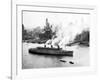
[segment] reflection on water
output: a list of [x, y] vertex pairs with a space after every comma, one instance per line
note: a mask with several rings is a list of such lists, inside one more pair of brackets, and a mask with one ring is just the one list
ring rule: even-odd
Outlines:
[[[89, 64], [89, 48], [87, 47], [83, 47], [75, 46], [72, 48], [74, 51], [74, 56], [72, 57], [68, 57], [64, 56], [66, 57], [54, 56], [43, 55], [29, 54], [28, 49], [34, 47], [39, 46], [37, 45], [41, 46], [39, 44], [25, 43], [23, 43], [23, 51], [22, 55], [23, 53], [22, 58], [22, 68], [24, 69], [39, 68], [43, 68], [58, 67], [66, 67], [70, 66], [68, 67], [73, 66], [88, 66]], [[75, 63], [74, 64], [70, 64], [69, 62], [71, 61]], [[64, 62], [60, 61], [62, 60], [66, 61]]]

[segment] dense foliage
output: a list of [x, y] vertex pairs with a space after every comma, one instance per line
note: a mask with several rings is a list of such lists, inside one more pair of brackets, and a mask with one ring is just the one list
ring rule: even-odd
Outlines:
[[73, 46], [71, 45], [77, 44], [86, 46], [90, 46], [89, 45], [90, 38], [89, 40], [90, 37], [89, 30], [83, 30], [82, 33], [76, 35], [73, 41], [73, 42], [66, 44], [69, 46]]
[[50, 22], [49, 24], [48, 19], [46, 19], [46, 24], [42, 30], [39, 26], [31, 30], [25, 29], [24, 25], [22, 23], [22, 40], [24, 41], [31, 42], [36, 43], [34, 42], [41, 43], [45, 43], [48, 39], [52, 39], [52, 38], [55, 34], [56, 33], [52, 31], [52, 25], [50, 25]]

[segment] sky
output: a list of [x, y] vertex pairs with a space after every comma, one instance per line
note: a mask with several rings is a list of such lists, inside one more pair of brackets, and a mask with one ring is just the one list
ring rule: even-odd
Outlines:
[[40, 26], [42, 28], [45, 26], [46, 18], [48, 18], [49, 23], [53, 25], [58, 25], [62, 27], [62, 28], [66, 28], [69, 29], [69, 25], [73, 24], [74, 26], [75, 24], [74, 28], [79, 29], [83, 29], [85, 27], [91, 27], [89, 26], [90, 20], [89, 15], [81, 14], [71, 14], [65, 13], [67, 14], [59, 13], [52, 13], [38, 12], [28, 12], [24, 11], [23, 14], [23, 23], [26, 29], [30, 29]]

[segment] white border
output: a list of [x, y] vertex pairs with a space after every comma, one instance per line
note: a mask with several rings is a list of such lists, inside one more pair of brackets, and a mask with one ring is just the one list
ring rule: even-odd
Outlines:
[[[32, 3], [25, 3], [27, 4], [20, 2], [13, 2], [12, 5], [13, 6], [12, 11], [12, 79], [18, 78], [19, 80], [19, 78], [23, 79], [28, 78], [36, 78], [41, 77], [39, 78], [45, 77], [62, 76], [72, 75], [81, 74], [79, 73], [83, 74], [94, 73], [96, 70], [96, 48], [97, 50], [96, 45], [96, 9], [95, 7], [87, 6], [81, 6], [63, 5], [64, 6], [60, 5], [56, 4], [57, 5], [51, 4], [44, 4], [44, 3], [42, 4], [38, 3], [40, 4]], [[88, 67], [77, 67], [73, 68], [75, 67], [69, 68], [71, 67], [63, 68], [41, 69], [36, 69], [22, 70], [22, 66], [21, 61], [22, 63], [21, 59], [22, 61], [21, 57], [22, 59], [21, 53], [22, 55], [21, 50], [21, 36], [22, 38], [21, 34], [22, 30], [21, 32], [21, 27], [19, 26], [23, 26], [21, 24], [21, 11], [24, 10], [35, 10], [33, 9], [39, 10], [43, 10], [56, 11], [54, 10], [59, 11], [66, 11], [77, 12], [81, 12], [90, 13], [91, 15], [91, 31], [89, 32], [91, 32], [90, 36], [91, 34], [90, 41], [91, 39], [90, 45], [91, 45], [90, 49], [90, 53], [93, 55], [90, 55], [90, 66]], [[32, 7], [32, 5], [50, 6], [64, 7], [64, 8], [55, 8], [57, 9], [50, 7], [52, 8], [48, 7]], [[85, 8], [90, 8], [94, 10], [76, 9], [67, 9], [67, 8], [65, 9], [65, 7]], [[24, 5], [31, 5], [29, 6], [22, 6]]]

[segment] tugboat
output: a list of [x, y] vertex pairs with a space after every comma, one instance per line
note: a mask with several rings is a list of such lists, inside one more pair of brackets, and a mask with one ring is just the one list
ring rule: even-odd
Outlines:
[[29, 49], [29, 53], [33, 54], [44, 55], [58, 56], [68, 56], [73, 57], [73, 51], [69, 50], [71, 51], [67, 50], [69, 51], [65, 50], [64, 50], [58, 46], [58, 48], [54, 48], [51, 44], [51, 48], [46, 47], [46, 45], [43, 47], [31, 48]]

